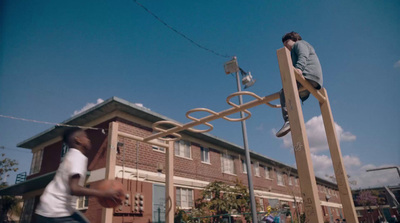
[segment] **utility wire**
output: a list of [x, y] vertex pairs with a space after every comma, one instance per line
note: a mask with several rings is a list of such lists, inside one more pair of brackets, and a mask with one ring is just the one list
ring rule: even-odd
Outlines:
[[24, 121], [38, 123], [52, 125], [66, 127], [76, 127], [84, 129], [101, 130], [104, 135], [105, 133], [105, 129], [101, 128], [90, 127], [86, 126], [71, 125], [60, 123], [54, 123], [45, 121], [41, 121], [29, 119], [22, 118], [10, 116], [2, 115], [0, 113], [0, 117], [5, 118], [11, 119]]
[[202, 49], [210, 52], [218, 56], [220, 56], [226, 58], [230, 58], [231, 56], [225, 54], [225, 55], [219, 53], [200, 44], [191, 39], [181, 32], [169, 25], [160, 18], [155, 14], [148, 9], [136, 0], [133, 0], [134, 4], [135, 3], [146, 11], [160, 22], [164, 25], [171, 30], [184, 38], [190, 42], [194, 45]]

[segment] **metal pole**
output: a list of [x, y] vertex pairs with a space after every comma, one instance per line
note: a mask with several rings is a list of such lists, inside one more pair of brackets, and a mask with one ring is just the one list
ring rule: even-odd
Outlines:
[[[242, 129], [244, 146], [245, 152], [246, 164], [248, 181], [250, 198], [251, 204], [251, 210], [252, 214], [253, 222], [257, 222], [257, 214], [256, 205], [253, 186], [252, 177], [251, 166], [250, 155], [248, 147], [247, 131], [246, 126], [245, 120], [241, 120]], [[236, 74], [237, 86], [238, 92], [242, 91], [241, 90], [240, 80], [239, 75], [239, 70]], [[242, 105], [243, 103], [242, 95], [239, 95], [239, 105]], [[242, 110], [240, 113], [241, 118], [245, 117], [244, 116], [244, 112]]]
[[392, 167], [386, 167], [380, 168], [370, 169], [366, 170], [366, 172], [377, 171], [389, 169], [396, 169], [399, 176], [400, 178], [400, 171], [399, 167], [395, 166], [390, 166]]

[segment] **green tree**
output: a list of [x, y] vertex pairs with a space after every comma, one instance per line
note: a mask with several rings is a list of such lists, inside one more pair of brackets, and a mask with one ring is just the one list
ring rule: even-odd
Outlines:
[[[216, 181], [211, 183], [205, 187], [200, 198], [196, 200], [196, 210], [192, 214], [193, 217], [201, 217], [215, 215], [219, 215], [236, 213], [240, 214], [250, 212], [250, 198], [247, 187], [242, 184], [239, 180], [236, 180], [232, 186], [220, 181]], [[222, 222], [222, 217], [220, 218], [213, 218], [212, 222]], [[249, 223], [251, 220], [251, 216], [247, 214], [246, 219]], [[204, 223], [209, 221], [203, 220]]]
[[[12, 213], [20, 213], [20, 208], [18, 204], [22, 201], [21, 200], [13, 196], [1, 196], [0, 199], [1, 200], [0, 205], [0, 222], [8, 222], [9, 220], [9, 215]], [[10, 159], [6, 157], [4, 153], [1, 154], [0, 167], [0, 189], [7, 187], [8, 185], [6, 181], [7, 177], [8, 177], [10, 172], [14, 172], [18, 171], [17, 164], [18, 166], [18, 162], [15, 160]]]

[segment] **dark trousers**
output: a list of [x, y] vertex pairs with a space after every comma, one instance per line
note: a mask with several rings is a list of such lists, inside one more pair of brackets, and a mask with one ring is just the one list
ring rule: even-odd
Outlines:
[[[282, 114], [283, 118], [285, 122], [289, 121], [289, 119], [286, 105], [284, 92], [283, 89], [281, 89], [280, 94], [280, 99]], [[309, 91], [305, 90], [306, 91], [299, 92], [300, 99], [302, 100], [303, 103], [308, 97], [309, 97], [310, 93]], [[311, 80], [307, 80], [314, 88], [319, 89], [322, 87], [316, 82]], [[297, 88], [299, 89], [302, 85], [298, 82], [297, 83]]]
[[70, 216], [65, 217], [51, 218], [46, 217], [36, 214], [34, 215], [33, 222], [36, 223], [89, 223], [89, 222], [79, 211], [76, 212]]

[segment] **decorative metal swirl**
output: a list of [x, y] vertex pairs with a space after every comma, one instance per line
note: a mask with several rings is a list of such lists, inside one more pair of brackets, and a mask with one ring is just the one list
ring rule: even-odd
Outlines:
[[[181, 131], [186, 129], [189, 131], [197, 133], [204, 133], [213, 130], [213, 125], [208, 122], [214, 120], [218, 118], [222, 118], [228, 121], [236, 122], [246, 120], [251, 117], [251, 112], [246, 109], [242, 110], [247, 115], [242, 118], [230, 118], [226, 116], [239, 112], [238, 111], [242, 105], [238, 105], [230, 101], [234, 97], [244, 95], [248, 95], [253, 97], [257, 99], [249, 103], [260, 101], [266, 104], [271, 107], [279, 109], [280, 105], [275, 105], [271, 104], [263, 98], [251, 92], [245, 91], [239, 91], [241, 92], [236, 92], [228, 96], [226, 100], [227, 103], [235, 109], [230, 109], [220, 112], [216, 112], [212, 110], [205, 108], [197, 108], [189, 110], [186, 114], [187, 118], [193, 121], [193, 122], [182, 125], [171, 121], [160, 121], [153, 124], [153, 130], [165, 133], [168, 132], [172, 132], [169, 134], [175, 137], [171, 138], [158, 138], [166, 141], [175, 141], [181, 139], [181, 135], [172, 131]], [[196, 112], [206, 112], [210, 114], [210, 116], [201, 118], [196, 118], [190, 115]], [[164, 124], [169, 124], [175, 126], [175, 130], [170, 129], [170, 130], [157, 127]], [[200, 125], [203, 124], [209, 128], [202, 130], [191, 128], [196, 125]], [[164, 133], [159, 135], [165, 135]]]
[[[187, 112], [186, 115], [187, 118], [197, 122], [201, 120], [194, 117], [190, 116], [191, 113], [198, 112], [200, 111], [207, 112], [213, 115], [218, 115], [218, 113], [206, 108], [194, 108], [196, 109], [192, 109]], [[204, 123], [202, 123], [210, 128], [203, 130], [199, 130], [192, 128], [188, 128], [188, 130], [197, 133], [203, 133], [208, 132], [212, 130], [213, 130], [213, 125], [207, 122]]]
[[[153, 123], [152, 127], [154, 131], [166, 132], [167, 130], [157, 127], [164, 124], [170, 124], [176, 126], [181, 127], [183, 126], [179, 124], [171, 121], [159, 121], [154, 123]], [[174, 138], [160, 138], [161, 140], [168, 141], [175, 141], [180, 140], [182, 136], [180, 134], [176, 133], [171, 133], [172, 136], [174, 136]]]

